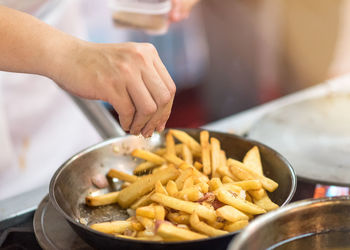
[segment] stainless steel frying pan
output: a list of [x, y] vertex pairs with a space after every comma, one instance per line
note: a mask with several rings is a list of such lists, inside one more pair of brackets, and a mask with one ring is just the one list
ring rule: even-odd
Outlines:
[[[122, 135], [121, 137], [110, 139], [90, 147], [77, 154], [65, 162], [56, 172], [51, 180], [49, 193], [51, 202], [58, 212], [63, 215], [75, 231], [88, 243], [92, 246], [99, 249], [183, 249], [225, 249], [236, 232], [224, 236], [200, 240], [183, 242], [165, 243], [132, 240], [119, 238], [92, 230], [87, 225], [93, 223], [127, 218], [127, 213], [116, 205], [112, 205], [94, 208], [87, 207], [84, 203], [85, 196], [91, 192], [107, 192], [117, 189], [119, 184], [111, 182], [108, 188], [101, 190], [97, 189], [93, 183], [97, 176], [104, 176], [110, 168], [114, 168], [131, 173], [138, 162], [128, 154], [136, 148], [154, 149], [164, 144], [164, 134], [156, 134], [150, 139], [133, 136], [125, 136], [120, 128], [104, 109], [95, 103], [77, 98], [73, 98], [97, 129], [103, 138]], [[280, 155], [270, 148], [257, 142], [248, 140], [235, 135], [215, 132], [210, 132], [210, 135], [220, 139], [222, 148], [227, 152], [228, 157], [241, 159], [252, 146], [257, 145], [261, 152], [265, 175], [275, 180], [280, 184], [278, 189], [270, 196], [273, 201], [282, 207], [289, 202], [294, 194], [296, 187], [296, 176], [290, 164]], [[198, 140], [200, 129], [186, 129], [185, 131]]]
[[[192, 249], [226, 249], [235, 232], [224, 236], [202, 240], [183, 242], [165, 243], [142, 241], [135, 241], [127, 239], [118, 238], [92, 230], [86, 224], [105, 221], [123, 219], [127, 218], [127, 213], [116, 205], [107, 206], [96, 208], [90, 208], [84, 205], [84, 198], [89, 192], [97, 190], [93, 183], [93, 179], [100, 174], [105, 175], [111, 167], [131, 173], [137, 162], [128, 154], [135, 148], [142, 148], [153, 149], [163, 144], [164, 138], [164, 134], [158, 134], [148, 141], [142, 138], [133, 136], [125, 136], [108, 140], [93, 146], [75, 155], [60, 167], [54, 175], [50, 184], [50, 198], [52, 203], [59, 213], [63, 215], [76, 232], [88, 243], [92, 246], [99, 249]], [[210, 132], [211, 136], [214, 136], [222, 142], [222, 148], [226, 151], [228, 156], [233, 158], [242, 159], [245, 153], [254, 145], [258, 145], [262, 156], [262, 161], [265, 167], [264, 172], [267, 176], [277, 181], [280, 185], [278, 189], [271, 195], [271, 199], [276, 203], [282, 206], [288, 203], [291, 199], [295, 191], [296, 185], [296, 178], [293, 170], [290, 165], [283, 157], [273, 150], [259, 143], [252, 141], [233, 135], [214, 132]], [[184, 130], [194, 137], [198, 139], [200, 129]]]

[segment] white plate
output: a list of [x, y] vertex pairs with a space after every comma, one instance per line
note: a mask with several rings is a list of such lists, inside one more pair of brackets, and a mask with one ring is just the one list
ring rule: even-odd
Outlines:
[[248, 136], [269, 146], [275, 149], [289, 160], [294, 168], [298, 177], [314, 181], [320, 183], [325, 183], [350, 186], [350, 94], [340, 94], [338, 93], [299, 102], [286, 106], [266, 115], [255, 124], [251, 129]]

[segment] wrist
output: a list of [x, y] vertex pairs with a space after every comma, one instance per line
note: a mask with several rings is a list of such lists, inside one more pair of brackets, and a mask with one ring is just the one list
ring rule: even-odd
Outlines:
[[56, 82], [60, 82], [60, 81], [65, 73], [67, 67], [70, 68], [74, 67], [74, 63], [75, 57], [74, 57], [78, 52], [80, 45], [82, 41], [78, 39], [66, 34], [62, 32], [58, 32], [57, 36], [52, 37], [47, 41], [45, 42], [44, 49], [43, 58], [41, 67], [43, 71], [42, 74]]

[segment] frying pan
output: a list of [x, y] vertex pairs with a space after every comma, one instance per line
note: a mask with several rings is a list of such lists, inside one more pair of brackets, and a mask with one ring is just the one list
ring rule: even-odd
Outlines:
[[[84, 203], [84, 197], [90, 192], [106, 192], [118, 188], [119, 183], [110, 182], [109, 189], [98, 191], [93, 183], [96, 176], [105, 175], [109, 169], [113, 168], [130, 173], [139, 162], [132, 158], [129, 154], [134, 148], [154, 149], [164, 144], [164, 133], [154, 135], [150, 140], [134, 136], [124, 136], [107, 140], [86, 149], [66, 161], [56, 172], [51, 180], [49, 193], [51, 202], [58, 212], [63, 216], [82, 239], [95, 248], [100, 249], [124, 249], [128, 250], [149, 249], [179, 249], [183, 250], [190, 249], [226, 249], [230, 241], [238, 233], [232, 233], [222, 236], [200, 240], [180, 242], [161, 242], [139, 241], [119, 238], [92, 230], [87, 225], [98, 222], [122, 219], [127, 218], [127, 213], [116, 205], [111, 205], [94, 208], [87, 207]], [[213, 136], [220, 140], [222, 148], [226, 151], [228, 157], [242, 159], [244, 155], [252, 146], [257, 145], [260, 151], [265, 175], [279, 183], [278, 189], [270, 195], [271, 199], [281, 207], [289, 202], [294, 194], [296, 187], [296, 176], [291, 166], [282, 156], [272, 149], [260, 143], [230, 134], [215, 132], [210, 132], [210, 136]], [[201, 129], [185, 129], [183, 130], [198, 140]]]
[[306, 249], [350, 249], [350, 196], [341, 196], [339, 197], [328, 197], [317, 199], [310, 199], [294, 202], [283, 208], [273, 211], [258, 218], [249, 225], [246, 228], [230, 245], [229, 250], [257, 250], [268, 249], [283, 250]]

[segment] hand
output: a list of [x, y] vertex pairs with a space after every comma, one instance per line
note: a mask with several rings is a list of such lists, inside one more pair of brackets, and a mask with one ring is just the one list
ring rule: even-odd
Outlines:
[[174, 22], [178, 22], [188, 18], [189, 14], [190, 14], [191, 10], [196, 3], [200, 1], [198, 0], [172, 0], [172, 10], [171, 10], [169, 15], [170, 21]]
[[160, 132], [163, 130], [170, 114], [176, 89], [173, 81], [159, 57], [157, 52], [153, 45], [149, 44], [133, 43], [109, 44], [98, 44], [78, 41], [78, 43], [66, 57], [62, 61], [62, 68], [52, 77], [61, 87], [74, 94], [85, 98], [94, 99], [100, 99], [109, 102], [119, 114], [120, 122], [123, 129], [135, 135], [142, 133], [143, 136], [148, 137], [156, 130]]

